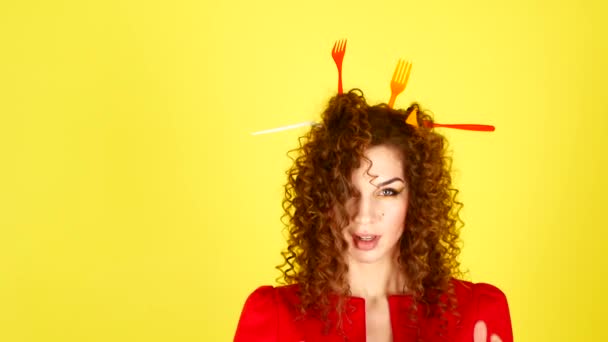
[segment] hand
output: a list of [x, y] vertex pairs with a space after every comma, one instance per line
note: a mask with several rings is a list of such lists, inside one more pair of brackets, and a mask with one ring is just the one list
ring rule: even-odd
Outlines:
[[[484, 321], [480, 320], [475, 324], [474, 331], [474, 342], [487, 342], [487, 327]], [[490, 342], [502, 342], [501, 338], [497, 335], [493, 333], [490, 337]]]

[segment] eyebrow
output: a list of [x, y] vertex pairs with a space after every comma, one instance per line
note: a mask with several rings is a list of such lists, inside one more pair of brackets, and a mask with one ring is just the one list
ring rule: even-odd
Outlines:
[[400, 181], [405, 184], [405, 181], [402, 179], [398, 177], [397, 177], [390, 179], [386, 181], [382, 182], [377, 185], [377, 187], [381, 187], [387, 185], [396, 181]]

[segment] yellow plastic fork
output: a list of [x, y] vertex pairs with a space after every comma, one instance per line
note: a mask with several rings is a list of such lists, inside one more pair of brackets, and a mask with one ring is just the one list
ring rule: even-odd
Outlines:
[[402, 92], [403, 92], [407, 84], [409, 77], [412, 65], [412, 63], [403, 60], [399, 60], [396, 67], [390, 84], [391, 90], [391, 96], [388, 104], [390, 108], [393, 108], [396, 97]]

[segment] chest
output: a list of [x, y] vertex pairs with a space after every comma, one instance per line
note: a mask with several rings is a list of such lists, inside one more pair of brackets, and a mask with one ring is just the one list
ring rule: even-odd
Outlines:
[[383, 342], [393, 342], [393, 337], [389, 307], [388, 301], [384, 300], [379, 300], [375, 301], [370, 301], [366, 303], [365, 313], [366, 341]]
[[[424, 308], [420, 310], [415, 318], [410, 315], [411, 302], [404, 297], [394, 297], [396, 298], [374, 301], [369, 299], [364, 301], [358, 298], [349, 302], [348, 313], [343, 317], [342, 324], [345, 333], [338, 332], [336, 326], [338, 322], [334, 312], [330, 314], [329, 320], [332, 324], [329, 333], [324, 332], [328, 322], [317, 317], [308, 319], [294, 319], [297, 315], [291, 311], [279, 312], [278, 319], [280, 341], [293, 342], [413, 342], [421, 338], [425, 341], [438, 341], [434, 336], [426, 336], [430, 333], [438, 331], [440, 325], [446, 322], [426, 319], [420, 314]], [[443, 341], [470, 341], [469, 334], [464, 340], [462, 336], [451, 336]], [[461, 317], [465, 326], [471, 326], [466, 311]], [[412, 322], [413, 317], [416, 321]]]

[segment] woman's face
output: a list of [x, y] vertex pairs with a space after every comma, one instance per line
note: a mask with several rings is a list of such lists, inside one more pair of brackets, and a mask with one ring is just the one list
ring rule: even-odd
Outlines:
[[387, 261], [394, 257], [399, 245], [399, 240], [403, 233], [408, 203], [408, 190], [403, 171], [403, 160], [396, 150], [385, 145], [377, 145], [366, 150], [365, 155], [373, 164], [367, 173], [370, 163], [364, 159], [360, 167], [354, 171], [351, 177], [352, 184], [360, 193], [360, 197], [349, 200], [346, 206], [353, 218], [348, 226], [342, 231], [349, 246], [347, 259], [349, 262], [372, 263]]

